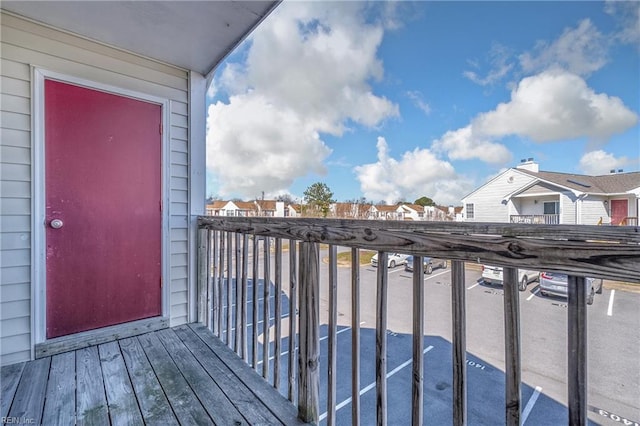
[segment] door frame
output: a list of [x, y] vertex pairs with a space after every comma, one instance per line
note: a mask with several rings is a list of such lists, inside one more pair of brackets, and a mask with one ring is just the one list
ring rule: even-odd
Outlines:
[[613, 220], [613, 204], [614, 202], [623, 201], [627, 203], [627, 207], [626, 211], [625, 216], [626, 217], [630, 216], [630, 211], [631, 203], [629, 199], [627, 198], [610, 198], [609, 201], [608, 212], [609, 218], [611, 225], [614, 225]]
[[[162, 209], [161, 228], [161, 274], [162, 278], [161, 305], [161, 319], [166, 321], [170, 315], [170, 251], [170, 244], [168, 240], [170, 236], [169, 222], [170, 214], [170, 174], [167, 169], [170, 162], [170, 107], [170, 103], [168, 99], [68, 75], [32, 66], [32, 189], [32, 241], [31, 316], [32, 360], [35, 356], [35, 345], [56, 339], [46, 339], [46, 257], [45, 200], [46, 181], [45, 158], [45, 117], [44, 88], [46, 79], [54, 80], [141, 101], [161, 105], [162, 139], [161, 180]], [[118, 327], [125, 327], [128, 323], [108, 327], [117, 331]], [[94, 330], [89, 330], [78, 335], [91, 335]], [[135, 84], [135, 79], [130, 80]]]

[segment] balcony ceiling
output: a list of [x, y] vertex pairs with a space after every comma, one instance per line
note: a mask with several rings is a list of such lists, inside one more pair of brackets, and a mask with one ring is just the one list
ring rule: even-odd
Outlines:
[[176, 0], [172, 1], [2, 1], [1, 8], [13, 13], [117, 47], [206, 75], [216, 67], [225, 57], [234, 48], [272, 11], [279, 1], [197, 1]]

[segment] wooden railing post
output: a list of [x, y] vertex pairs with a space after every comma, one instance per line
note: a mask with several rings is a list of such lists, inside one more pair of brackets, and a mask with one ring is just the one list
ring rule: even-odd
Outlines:
[[352, 288], [352, 380], [352, 426], [360, 426], [360, 333], [360, 252], [356, 247], [351, 250], [352, 256], [352, 270], [351, 274]]
[[413, 256], [413, 352], [412, 375], [412, 425], [423, 425], [423, 397], [424, 371], [424, 303], [424, 265], [422, 256]]
[[298, 305], [297, 300], [298, 287], [297, 264], [297, 247], [298, 241], [291, 239], [289, 242], [289, 304], [289, 343], [288, 366], [289, 377], [288, 380], [288, 397], [289, 401], [294, 402], [295, 384], [295, 360], [297, 349], [297, 338], [296, 340], [297, 328], [296, 326]]
[[254, 235], [252, 246], [253, 263], [252, 274], [252, 367], [258, 372], [258, 335], [259, 307], [258, 302], [259, 296], [258, 292], [259, 280], [259, 244], [257, 236]]
[[387, 424], [387, 322], [387, 301], [388, 279], [388, 253], [378, 251], [376, 306], [376, 424], [380, 426]]
[[587, 414], [587, 309], [586, 301], [587, 293], [586, 279], [582, 277], [568, 275], [567, 279], [568, 291], [568, 379], [569, 425], [586, 425], [588, 421]]
[[280, 386], [280, 371], [281, 349], [282, 327], [281, 318], [282, 314], [282, 242], [281, 238], [276, 238], [275, 243], [275, 261], [274, 282], [275, 286], [274, 295], [274, 329], [275, 333], [274, 352], [273, 386], [278, 390]]
[[466, 379], [467, 375], [466, 366], [466, 338], [465, 275], [464, 262], [455, 260], [452, 263], [452, 317], [453, 329], [452, 333], [453, 379], [453, 426], [460, 426], [465, 425], [467, 420], [467, 397], [466, 393], [467, 383]]
[[239, 232], [234, 234], [235, 241], [234, 247], [235, 255], [234, 257], [235, 261], [235, 306], [236, 304], [234, 319], [235, 317], [235, 330], [234, 351], [240, 356], [242, 356], [241, 340], [244, 332], [241, 315], [244, 311], [242, 296], [242, 291], [241, 287], [242, 283], [241, 272], [241, 241]]
[[198, 233], [198, 315], [198, 322], [205, 324], [207, 323], [208, 313], [208, 285], [209, 271], [207, 271], [208, 265], [208, 249], [208, 230], [205, 228], [199, 228]]
[[317, 424], [319, 420], [319, 394], [320, 390], [319, 371], [319, 251], [317, 243], [301, 242], [299, 270], [300, 296], [300, 314], [299, 355], [298, 359], [299, 365], [298, 412], [300, 419], [306, 422]]
[[505, 350], [505, 424], [511, 426], [516, 425], [520, 425], [521, 409], [521, 349], [519, 305], [518, 272], [516, 268], [503, 268], [504, 308]]
[[337, 320], [338, 316], [337, 303], [337, 246], [331, 245], [329, 248], [329, 311], [328, 337], [328, 351], [327, 406], [327, 426], [335, 425], [336, 419], [337, 371]]
[[269, 378], [269, 366], [270, 344], [270, 292], [270, 285], [271, 281], [270, 274], [270, 237], [264, 237], [264, 248], [263, 285], [263, 329], [262, 375], [268, 382]]

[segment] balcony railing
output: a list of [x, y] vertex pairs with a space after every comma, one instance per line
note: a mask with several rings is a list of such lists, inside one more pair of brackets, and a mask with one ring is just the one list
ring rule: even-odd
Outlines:
[[[320, 317], [326, 317], [328, 338], [326, 401], [326, 420], [329, 425], [336, 423], [337, 339], [337, 246], [351, 248], [351, 390], [352, 424], [360, 424], [360, 249], [378, 251], [378, 265], [376, 282], [375, 377], [377, 424], [387, 424], [387, 291], [388, 285], [387, 252], [414, 254], [412, 308], [412, 423], [422, 425], [424, 400], [424, 306], [423, 255], [451, 260], [452, 274], [451, 299], [452, 325], [452, 402], [453, 424], [462, 425], [467, 423], [467, 397], [465, 271], [464, 262], [484, 263], [504, 266], [504, 299], [505, 423], [511, 425], [522, 424], [520, 311], [517, 267], [568, 273], [567, 383], [569, 424], [587, 425], [587, 321], [585, 276], [640, 283], [640, 238], [636, 227], [615, 227], [479, 223], [415, 222], [301, 219], [200, 217], [199, 225], [199, 321], [205, 324], [243, 359], [276, 388], [281, 388], [280, 377], [287, 377], [287, 396], [297, 407], [301, 420], [316, 423], [320, 420]], [[319, 247], [328, 249], [328, 289], [327, 312], [320, 312], [320, 266]], [[288, 314], [283, 315], [282, 297], [275, 297], [273, 316], [269, 301], [272, 290], [279, 296], [284, 289], [288, 295]], [[283, 283], [283, 243], [288, 245], [288, 283]], [[283, 332], [289, 337], [286, 352], [282, 349]], [[264, 284], [259, 295], [259, 282]], [[288, 325], [284, 331], [282, 320]]]
[[618, 224], [621, 226], [638, 226], [638, 217], [626, 217]]
[[558, 214], [544, 214], [540, 215], [510, 215], [510, 223], [521, 224], [535, 224], [556, 225], [560, 223]]

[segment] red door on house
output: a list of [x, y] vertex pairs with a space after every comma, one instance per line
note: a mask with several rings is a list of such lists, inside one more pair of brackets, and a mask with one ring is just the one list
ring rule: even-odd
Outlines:
[[46, 301], [46, 336], [50, 338], [161, 315], [162, 156], [161, 105], [52, 80], [45, 80], [45, 175]]
[[628, 200], [611, 200], [611, 225], [620, 225], [623, 221], [628, 215]]

